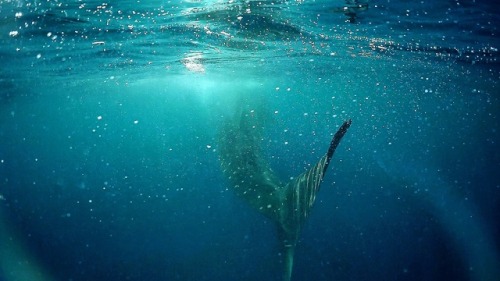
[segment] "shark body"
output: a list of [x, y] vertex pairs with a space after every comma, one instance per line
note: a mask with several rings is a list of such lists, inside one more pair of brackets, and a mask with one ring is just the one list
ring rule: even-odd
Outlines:
[[291, 280], [294, 252], [302, 225], [307, 218], [313, 205], [322, 180], [335, 150], [351, 124], [351, 120], [345, 121], [333, 137], [328, 150], [313, 167], [286, 184], [282, 183], [274, 174], [267, 162], [263, 160], [262, 153], [259, 143], [262, 139], [262, 118], [253, 111], [249, 112], [242, 111], [224, 125], [222, 129], [219, 142], [219, 150], [222, 169], [235, 193], [246, 201], [254, 208], [276, 223], [279, 242], [280, 242], [284, 268], [283, 275], [283, 281]]

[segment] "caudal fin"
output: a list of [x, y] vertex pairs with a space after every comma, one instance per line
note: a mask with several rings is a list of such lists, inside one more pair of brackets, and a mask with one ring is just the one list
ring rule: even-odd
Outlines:
[[320, 185], [333, 155], [343, 136], [344, 136], [351, 124], [351, 120], [348, 120], [341, 126], [334, 136], [327, 152], [314, 166], [307, 171], [303, 173], [287, 184], [283, 190], [285, 194], [280, 211], [280, 217], [279, 221], [278, 234], [282, 247], [282, 251], [284, 267], [284, 281], [290, 280], [293, 266], [293, 257], [296, 244], [302, 225], [308, 216], [315, 201], [317, 192], [319, 191]]
[[231, 187], [237, 195], [245, 200], [253, 207], [274, 221], [278, 227], [278, 237], [282, 246], [281, 252], [284, 265], [284, 280], [289, 281], [291, 278], [295, 247], [302, 224], [308, 216], [325, 173], [335, 150], [351, 124], [351, 120], [345, 122], [335, 134], [325, 155], [311, 168], [284, 186], [274, 174], [262, 155], [260, 144], [262, 140], [263, 120], [258, 111], [246, 111], [242, 110], [226, 123], [221, 129], [219, 148], [221, 166], [229, 181]]

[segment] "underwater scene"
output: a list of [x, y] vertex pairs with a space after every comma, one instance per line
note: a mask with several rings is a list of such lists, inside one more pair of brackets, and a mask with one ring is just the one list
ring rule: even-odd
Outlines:
[[0, 6], [0, 281], [173, 280], [268, 280], [272, 281], [327, 280], [500, 280], [500, 10], [493, 0], [275, 0], [137, 0], [133, 1], [55, 0], [2, 0]]

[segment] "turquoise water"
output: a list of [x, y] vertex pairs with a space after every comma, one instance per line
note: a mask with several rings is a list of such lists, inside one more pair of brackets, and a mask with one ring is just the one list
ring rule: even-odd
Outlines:
[[0, 11], [0, 243], [0, 280], [281, 280], [281, 269], [275, 225], [233, 194], [218, 161], [218, 135], [223, 122], [237, 112], [240, 104], [268, 112], [262, 148], [274, 171], [284, 181], [303, 172], [325, 153], [332, 135], [344, 120], [352, 119], [352, 126], [338, 147], [297, 246], [292, 280], [499, 280], [500, 163], [499, 136], [500, 100], [499, 33], [500, 17], [495, 4], [485, 1], [277, 1], [213, 1], [1, 1]]

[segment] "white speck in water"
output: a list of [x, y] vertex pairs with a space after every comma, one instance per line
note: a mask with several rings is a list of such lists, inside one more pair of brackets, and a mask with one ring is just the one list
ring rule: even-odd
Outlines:
[[39, 59], [43, 56], [39, 53], [40, 54], [37, 54], [36, 58]]
[[97, 120], [102, 120], [102, 116], [97, 116]]
[[209, 144], [205, 146], [209, 149], [211, 148], [211, 145], [210, 146]]
[[136, 120], [135, 119], [134, 124], [138, 124], [139, 122], [140, 121]]
[[266, 208], [271, 208], [273, 206], [270, 204], [266, 206], [268, 207]]
[[16, 18], [21, 18], [23, 16], [22, 12], [16, 12], [15, 15]]

